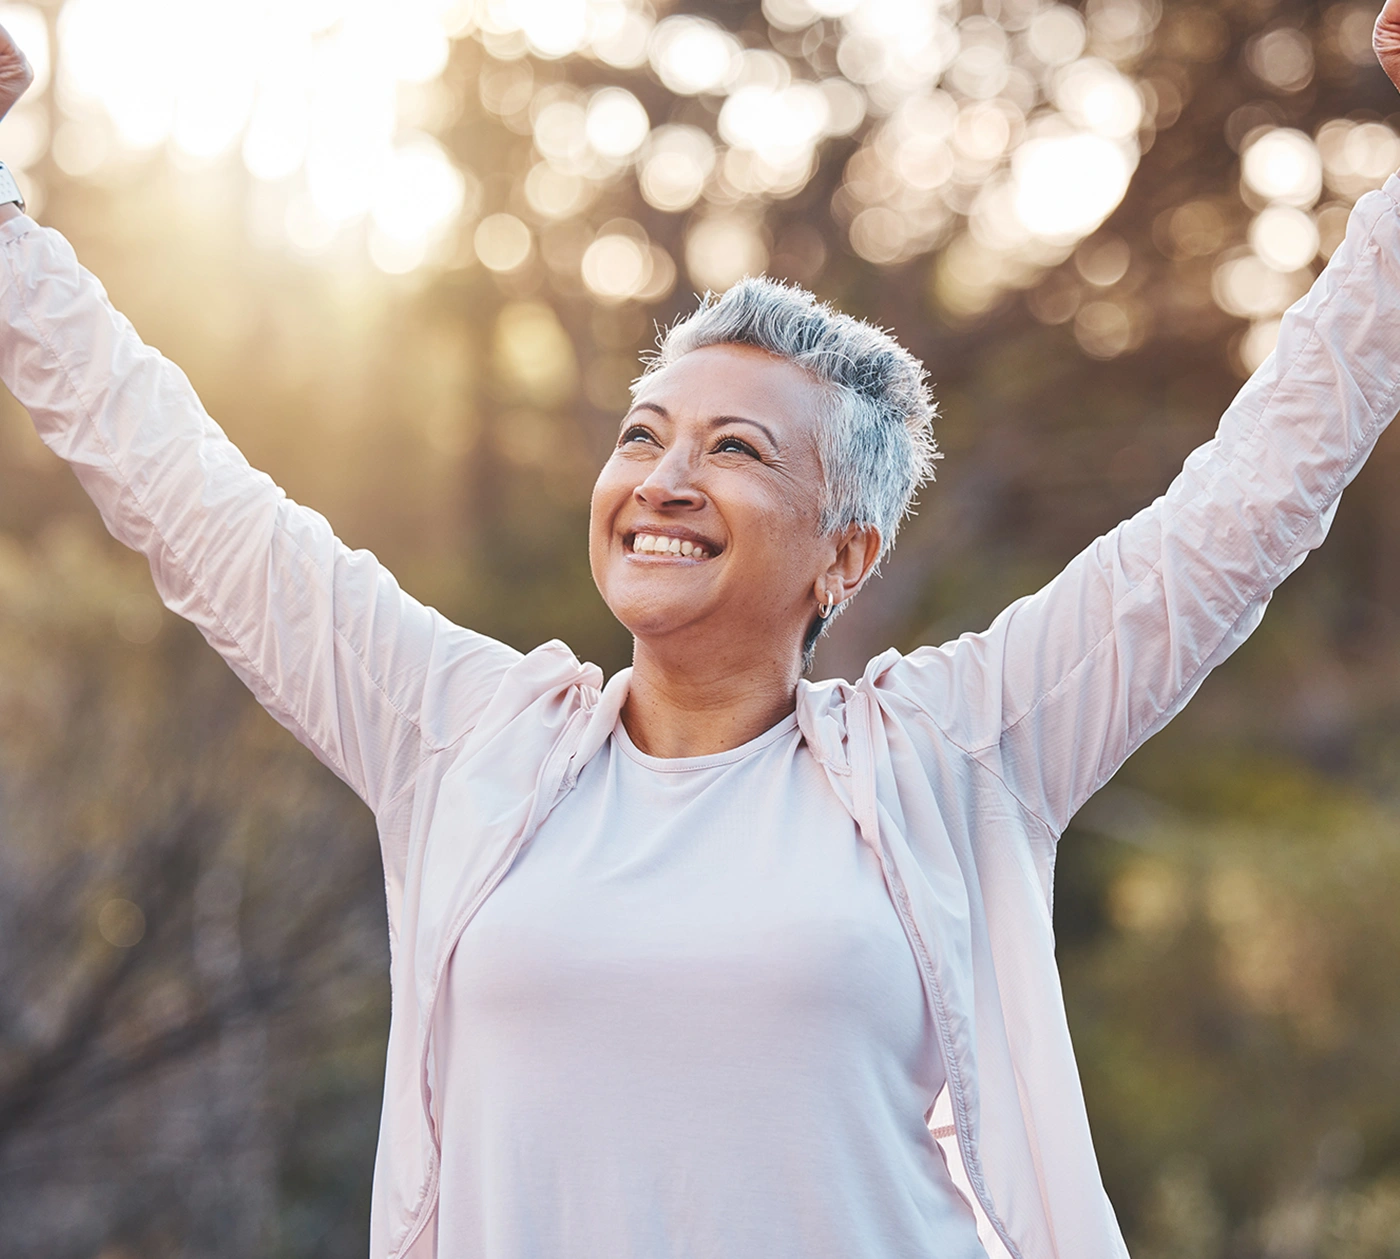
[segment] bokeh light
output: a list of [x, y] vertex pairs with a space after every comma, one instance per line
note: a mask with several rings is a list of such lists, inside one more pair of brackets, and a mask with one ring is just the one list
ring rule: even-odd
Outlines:
[[1245, 318], [1255, 318], [1278, 315], [1304, 292], [1308, 284], [1299, 281], [1295, 274], [1284, 274], [1253, 253], [1246, 252], [1226, 257], [1215, 269], [1213, 280], [1213, 294], [1218, 305], [1229, 314]]
[[1336, 119], [1323, 124], [1317, 132], [1316, 142], [1323, 165], [1326, 184], [1332, 190], [1353, 200], [1366, 192], [1379, 187], [1400, 165], [1400, 138], [1388, 124], [1376, 121], [1353, 122], [1347, 119]]
[[641, 193], [648, 203], [660, 210], [674, 212], [686, 210], [698, 200], [715, 165], [715, 147], [707, 132], [697, 127], [683, 124], [663, 126], [652, 132], [645, 150], [639, 177]]
[[1143, 114], [1141, 97], [1133, 84], [1108, 63], [1094, 58], [1084, 58], [1066, 67], [1055, 77], [1055, 101], [1067, 117], [1077, 124], [1097, 134], [1120, 139], [1135, 135], [1142, 121]]
[[476, 254], [484, 266], [492, 271], [505, 273], [517, 270], [530, 258], [534, 246], [529, 228], [519, 218], [507, 213], [496, 213], [483, 218], [477, 226], [473, 239]]
[[524, 36], [531, 51], [544, 58], [558, 59], [577, 52], [588, 36], [589, 5], [586, 0], [487, 0], [483, 25], [495, 33], [504, 34], [518, 32]]
[[645, 109], [631, 92], [617, 87], [608, 87], [596, 92], [589, 101], [584, 118], [584, 133], [590, 146], [604, 157], [616, 159], [630, 158], [647, 138], [650, 126]]
[[650, 259], [647, 241], [643, 235], [625, 231], [614, 230], [601, 233], [588, 247], [581, 260], [582, 277], [589, 290], [606, 302], [622, 301], [634, 296], [643, 288], [648, 277]]
[[[1128, 66], [1156, 18], [1136, 0], [1097, 0], [1088, 13], [1054, 3], [967, 13], [949, 0], [768, 0], [763, 11], [774, 29], [822, 37], [824, 61], [805, 63], [794, 48], [764, 47], [701, 14], [658, 14], [641, 0], [318, 0], [186, 3], [179, 0], [68, 0], [60, 14], [60, 122], [51, 143], [55, 162], [67, 175], [88, 179], [162, 149], [190, 171], [235, 158], [260, 184], [258, 223], [280, 222], [288, 244], [303, 255], [343, 260], [346, 241], [359, 238], [378, 269], [395, 274], [429, 265], [461, 265], [460, 238], [490, 272], [514, 275], [539, 249], [550, 273], [601, 301], [632, 300], [676, 264], [656, 242], [638, 243], [635, 268], [623, 240], [565, 227], [630, 182], [637, 199], [665, 215], [697, 214], [675, 249], [698, 287], [757, 268], [766, 257], [764, 207], [806, 189], [833, 141], [852, 135], [856, 146], [832, 205], [856, 255], [887, 267], [945, 247], [964, 229], [984, 254], [1001, 254], [968, 311], [1032, 281], [1115, 209], [1139, 160], [1138, 136], [1152, 125]], [[442, 139], [459, 110], [442, 86], [455, 41], [478, 40], [485, 55], [472, 87], [484, 110], [534, 145], [504, 201]], [[41, 156], [50, 142], [43, 114], [18, 112], [7, 124], [16, 167]], [[635, 81], [607, 82], [611, 70], [649, 75], [677, 104], [658, 113]], [[604, 70], [590, 81], [551, 73], [548, 63], [583, 56]], [[680, 102], [702, 97], [703, 113], [683, 113]], [[35, 32], [44, 26], [37, 10], [24, 9]]]
[[1275, 128], [1266, 130], [1251, 141], [1242, 156], [1242, 173], [1246, 185], [1260, 197], [1297, 206], [1309, 206], [1317, 200], [1322, 188], [1322, 162], [1317, 145], [1304, 133], [1295, 129]]
[[[933, 257], [929, 290], [956, 318], [977, 318], [1015, 291], [1030, 291], [1070, 259], [1105, 307], [1080, 298], [1066, 318], [1086, 352], [1107, 357], [1139, 345], [1145, 318], [1116, 284], [1090, 280], [1080, 242], [1093, 237], [1120, 205], [1144, 153], [1187, 104], [1181, 86], [1140, 60], [1163, 14], [1152, 0], [1094, 0], [1083, 7], [1041, 0], [969, 5], [947, 0], [762, 0], [771, 40], [716, 15], [659, 11], [640, 0], [232, 0], [66, 0], [60, 11], [53, 135], [47, 110], [25, 104], [3, 126], [8, 159], [42, 196], [31, 170], [48, 151], [64, 175], [93, 180], [159, 155], [191, 174], [236, 160], [257, 183], [255, 235], [336, 267], [361, 254], [386, 274], [480, 262], [487, 272], [530, 284], [532, 258], [547, 283], [605, 306], [645, 300], [677, 283], [679, 265], [694, 288], [719, 287], [767, 264], [775, 207], [805, 192], [832, 152], [846, 154], [829, 208], [851, 254], [882, 268]], [[1273, 316], [1286, 287], [1255, 277], [1255, 264], [1286, 277], [1335, 247], [1337, 211], [1314, 208], [1325, 193], [1343, 208], [1400, 164], [1400, 136], [1375, 117], [1325, 120], [1314, 138], [1254, 102], [1235, 110], [1248, 224], [1203, 201], [1166, 209], [1152, 234], [1167, 259], [1214, 258], [1207, 300], [1250, 320]], [[1297, 95], [1321, 73], [1310, 34], [1280, 20], [1245, 43], [1241, 74], [1277, 95]], [[1172, 13], [1165, 44], [1205, 64], [1222, 55], [1229, 32], [1207, 8]], [[479, 177], [465, 119], [476, 109], [532, 151]], [[49, 74], [46, 17], [34, 5], [0, 6], [28, 46], [41, 79]], [[601, 226], [654, 213], [678, 218], [652, 235]], [[448, 69], [464, 40], [477, 43], [465, 92]], [[592, 67], [582, 76], [553, 67], [570, 58]], [[1332, 38], [1346, 44], [1342, 13]]]
[[754, 222], [738, 215], [716, 215], [698, 220], [687, 236], [685, 256], [687, 271], [696, 282], [711, 290], [722, 291], [747, 274], [759, 274], [767, 264], [767, 250]]
[[1120, 145], [1102, 136], [1081, 133], [1032, 139], [1019, 149], [1013, 163], [1017, 215], [1032, 233], [1049, 241], [1072, 243], [1097, 228], [1122, 199], [1134, 167]]
[[[520, 401], [542, 407], [557, 406], [570, 400], [578, 387], [578, 367], [571, 340], [551, 307], [540, 301], [515, 301], [507, 304], [497, 316], [492, 345], [493, 364], [506, 389]], [[519, 443], [517, 451], [527, 443]]]
[[1309, 215], [1294, 207], [1283, 205], [1273, 205], [1264, 210], [1251, 222], [1248, 242], [1262, 260], [1279, 271], [1295, 271], [1308, 265], [1318, 253], [1320, 241], [1317, 225]]
[[651, 63], [663, 84], [672, 91], [682, 95], [696, 95], [719, 91], [729, 81], [739, 62], [741, 47], [733, 36], [714, 23], [704, 18], [680, 15], [667, 18], [657, 25], [652, 35], [650, 47]]
[[1027, 46], [1032, 55], [1045, 65], [1053, 67], [1064, 65], [1078, 58], [1084, 50], [1087, 34], [1083, 19], [1077, 10], [1062, 4], [1053, 4], [1037, 13], [1029, 25], [1026, 36]]
[[1283, 92], [1296, 92], [1306, 87], [1313, 77], [1314, 59], [1312, 44], [1303, 32], [1292, 27], [1282, 26], [1262, 33], [1251, 40], [1246, 51], [1247, 64], [1256, 77], [1268, 85]]
[[1242, 366], [1246, 372], [1252, 372], [1258, 368], [1276, 348], [1278, 340], [1281, 322], [1278, 318], [1262, 318], [1253, 322], [1240, 340], [1238, 350]]

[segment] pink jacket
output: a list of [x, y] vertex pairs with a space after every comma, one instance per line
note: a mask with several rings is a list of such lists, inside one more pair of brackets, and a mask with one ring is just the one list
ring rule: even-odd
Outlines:
[[[800, 684], [796, 714], [808, 746], [879, 859], [923, 978], [949, 1082], [933, 1116], [956, 1174], [974, 1200], [989, 1251], [1026, 1259], [1086, 1259], [1126, 1254], [1096, 1166], [1054, 962], [1050, 901], [1056, 841], [1075, 811], [1257, 626], [1272, 590], [1325, 536], [1339, 495], [1396, 409], [1400, 373], [1400, 179], [1359, 203], [1346, 240], [1310, 294], [1286, 316], [1278, 352], [1255, 375], [1162, 498], [1090, 546], [1043, 590], [1010, 606], [988, 630], [940, 647], [881, 654], [857, 683]], [[146, 554], [165, 603], [194, 622], [272, 714], [358, 792], [376, 813], [382, 842], [392, 946], [392, 1020], [372, 1214], [373, 1259], [424, 1259], [434, 1253], [439, 1149], [429, 1035], [445, 965], [457, 939], [529, 835], [613, 729], [629, 683], [626, 671], [608, 682], [555, 641], [525, 655], [455, 625], [405, 594], [370, 554], [345, 549], [320, 515], [295, 504], [247, 463], [205, 412], [181, 371], [143, 344], [60, 236], [22, 217], [0, 227], [0, 376], [30, 412], [44, 440], [72, 465], [115, 537]]]

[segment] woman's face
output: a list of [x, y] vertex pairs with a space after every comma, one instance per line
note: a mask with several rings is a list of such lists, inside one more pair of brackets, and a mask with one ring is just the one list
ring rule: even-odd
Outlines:
[[794, 652], [819, 600], [818, 585], [839, 550], [836, 541], [819, 533], [822, 474], [816, 439], [821, 387], [802, 368], [753, 347], [722, 344], [692, 351], [646, 380], [621, 425], [616, 448], [599, 475], [591, 501], [590, 554], [593, 576], [610, 609], [638, 639], [659, 648], [667, 644], [728, 658], [737, 653], [759, 653], [755, 660]]

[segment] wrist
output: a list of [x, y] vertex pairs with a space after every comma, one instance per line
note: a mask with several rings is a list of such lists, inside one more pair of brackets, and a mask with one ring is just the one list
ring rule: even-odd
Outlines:
[[17, 204], [11, 202], [0, 204], [0, 223], [6, 222], [13, 218], [20, 217], [24, 212]]

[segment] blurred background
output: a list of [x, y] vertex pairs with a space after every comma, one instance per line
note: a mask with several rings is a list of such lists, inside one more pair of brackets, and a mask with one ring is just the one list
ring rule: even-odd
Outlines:
[[[1371, 57], [1377, 2], [1109, 0], [248, 0], [55, 0], [0, 8], [37, 70], [35, 89], [0, 127], [0, 156], [19, 170], [36, 217], [63, 230], [145, 337], [185, 368], [212, 412], [255, 463], [388, 563], [419, 598], [524, 650], [556, 635], [612, 672], [630, 649], [593, 590], [584, 554], [587, 494], [654, 329], [749, 270], [785, 276], [892, 330], [928, 364], [939, 390], [944, 463], [889, 565], [822, 646], [818, 674], [853, 674], [877, 650], [947, 640], [1037, 587], [1101, 531], [1154, 498], [1273, 344], [1279, 315], [1325, 265], [1355, 200], [1400, 165], [1400, 101]], [[371, 819], [357, 801], [261, 712], [191, 630], [160, 609], [141, 562], [114, 546], [73, 481], [7, 396], [0, 406], [0, 1251], [9, 1259], [322, 1257], [363, 1254], [388, 1008], [383, 892]], [[1329, 542], [1280, 593], [1261, 630], [1078, 818], [1060, 848], [1056, 918], [1069, 1012], [1105, 1178], [1138, 1259], [1400, 1257], [1400, 442], [1387, 437], [1344, 501]]]

